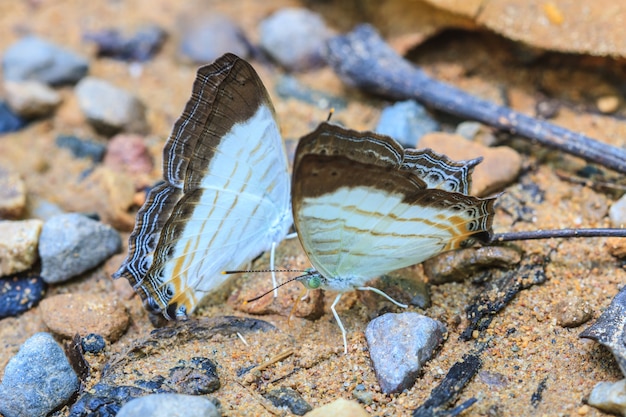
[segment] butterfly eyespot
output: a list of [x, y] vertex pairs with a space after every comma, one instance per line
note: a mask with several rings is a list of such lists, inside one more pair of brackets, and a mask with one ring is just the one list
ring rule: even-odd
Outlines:
[[164, 295], [168, 298], [172, 298], [174, 296], [174, 292], [172, 288], [169, 285], [165, 287]]
[[327, 150], [325, 149], [321, 149], [319, 152], [320, 155], [325, 155], [327, 154]]

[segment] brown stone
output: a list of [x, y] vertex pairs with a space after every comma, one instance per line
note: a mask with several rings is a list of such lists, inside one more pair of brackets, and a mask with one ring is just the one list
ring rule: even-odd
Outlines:
[[427, 134], [421, 138], [418, 144], [419, 148], [429, 148], [437, 152], [442, 153], [454, 160], [468, 160], [482, 156], [483, 160], [474, 170], [472, 177], [472, 187], [471, 194], [479, 196], [487, 196], [499, 191], [516, 179], [522, 167], [522, 160], [520, 155], [514, 150], [508, 147], [502, 146], [490, 148], [468, 140], [458, 135], [439, 132]]
[[577, 297], [569, 297], [557, 303], [553, 310], [553, 313], [559, 326], [566, 327], [577, 327], [584, 323], [592, 318], [593, 312], [588, 304], [588, 303]]
[[84, 336], [91, 333], [99, 334], [106, 339], [112, 342], [116, 341], [127, 330], [129, 323], [129, 316], [125, 309], [114, 296], [98, 294], [77, 294], [61, 294], [52, 296], [43, 300], [40, 304], [43, 321], [51, 331], [65, 337], [70, 338], [77, 334]]
[[9, 219], [16, 219], [22, 216], [24, 212], [26, 204], [26, 188], [24, 183], [20, 176], [16, 174], [12, 174], [0, 169], [0, 218]]
[[153, 160], [142, 136], [134, 134], [118, 134], [111, 139], [108, 145], [106, 154], [104, 158], [104, 165], [110, 168], [114, 171], [123, 171], [132, 174], [150, 174], [153, 168]]

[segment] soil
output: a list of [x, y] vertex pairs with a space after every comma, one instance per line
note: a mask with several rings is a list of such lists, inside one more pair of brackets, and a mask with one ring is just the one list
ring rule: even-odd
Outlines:
[[[462, 342], [458, 337], [467, 323], [463, 309], [481, 292], [482, 286], [465, 282], [431, 286], [432, 306], [427, 309], [409, 308], [445, 322], [450, 335], [412, 388], [400, 394], [381, 394], [368, 354], [364, 334], [367, 322], [390, 305], [373, 310], [360, 302], [358, 294], [345, 294], [338, 309], [348, 333], [349, 353], [344, 356], [341, 335], [328, 308], [335, 294], [326, 294], [326, 313], [316, 321], [279, 315], [259, 316], [279, 328], [276, 332], [244, 334], [246, 345], [237, 335], [167, 343], [167, 349], [145, 360], [125, 363], [128, 379], [115, 382], [129, 384], [138, 376], [164, 374], [181, 359], [204, 355], [219, 363], [222, 387], [213, 395], [219, 399], [225, 415], [285, 415], [261, 396], [279, 385], [296, 389], [314, 408], [338, 398], [352, 399], [357, 383], [372, 393], [372, 402], [363, 407], [373, 415], [407, 416], [422, 403], [454, 363], [474, 348], [476, 341]], [[479, 399], [465, 415], [504, 416], [515, 415], [596, 416], [604, 414], [583, 404], [595, 383], [623, 378], [611, 354], [595, 342], [577, 337], [590, 322], [573, 329], [557, 325], [557, 304], [574, 297], [588, 304], [596, 319], [612, 300], [626, 276], [622, 262], [610, 255], [605, 239], [584, 239], [519, 242], [526, 256], [538, 255], [548, 257], [546, 282], [521, 292], [494, 318], [488, 330], [477, 335], [479, 342], [489, 340], [481, 370], [459, 397], [459, 403], [474, 397]], [[252, 1], [172, 2], [164, 0], [102, 1], [30, 1], [0, 3], [0, 51], [5, 49], [25, 33], [33, 33], [92, 58], [90, 72], [132, 92], [148, 104], [151, 133], [147, 139], [156, 164], [151, 180], [160, 178], [161, 148], [190, 93], [196, 67], [181, 62], [176, 58], [177, 17], [195, 8], [220, 10], [235, 19], [254, 43], [259, 22], [272, 11], [288, 6], [302, 6], [295, 0]], [[553, 123], [620, 147], [626, 146], [626, 126], [623, 107], [611, 116], [596, 111], [597, 98], [620, 94], [620, 62], [608, 59], [541, 53], [528, 63], [524, 48], [489, 33], [450, 31], [430, 39], [410, 52], [409, 57], [433, 76], [479, 96], [508, 105], [518, 111], [534, 116], [536, 104], [548, 98], [558, 103], [560, 110]], [[53, 145], [57, 135], [69, 133], [102, 140], [83, 119], [69, 86], [61, 89], [65, 100], [55, 117], [35, 123], [21, 131], [0, 137], [0, 167], [19, 173], [25, 179], [29, 199], [45, 199], [68, 209], [86, 198], [75, 184], [89, 163], [71, 157], [68, 152]], [[556, 170], [572, 175], [587, 165], [584, 161], [510, 136], [497, 135], [523, 155], [525, 169], [521, 179], [546, 192], [543, 202], [526, 204], [535, 212], [530, 222], [518, 221], [505, 211], [498, 209], [493, 227], [496, 232], [573, 227], [610, 227], [607, 209], [618, 196], [593, 190], [593, 179], [582, 185], [561, 179]], [[82, 32], [112, 27], [132, 29], [148, 21], [159, 24], [172, 35], [159, 55], [143, 66], [140, 77], [132, 78], [125, 62], [94, 58], [92, 46], [81, 41]], [[350, 104], [332, 117], [353, 129], [372, 129], [386, 101], [345, 87], [329, 68], [296, 76], [308, 86], [345, 98]], [[327, 110], [294, 100], [280, 100], [272, 90], [280, 69], [253, 62], [273, 97], [284, 136], [290, 145], [327, 117]], [[133, 322], [127, 332], [103, 354], [86, 357], [93, 369], [85, 388], [89, 390], [98, 380], [104, 364], [112, 358], [124, 357], [126, 349], [147, 337], [153, 328], [137, 296], [123, 300]], [[38, 307], [20, 316], [0, 321], [0, 371], [28, 337], [46, 329]], [[122, 262], [119, 256], [89, 274], [49, 289], [48, 294], [75, 293], [126, 293], [109, 276]], [[281, 243], [277, 255], [277, 265], [309, 266], [297, 240]], [[244, 315], [222, 298], [198, 310], [195, 316]], [[237, 376], [237, 369], [262, 362], [291, 349], [293, 353], [253, 377]], [[623, 177], [606, 170], [604, 181], [617, 183]], [[253, 264], [256, 269], [269, 267], [267, 253]], [[451, 129], [458, 120], [439, 114], [446, 128]], [[234, 281], [253, 279], [271, 279], [256, 275], [244, 275]], [[341, 21], [341, 16], [325, 16], [329, 22]], [[518, 185], [513, 184], [507, 192], [516, 192]]]

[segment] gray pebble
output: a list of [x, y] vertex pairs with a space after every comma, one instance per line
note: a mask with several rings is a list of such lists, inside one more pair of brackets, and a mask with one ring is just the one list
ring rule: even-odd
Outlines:
[[611, 221], [612, 226], [618, 228], [626, 226], [626, 195], [622, 196], [622, 197], [612, 204], [609, 210], [609, 217]]
[[73, 84], [85, 76], [88, 70], [88, 60], [74, 53], [35, 36], [28, 36], [18, 41], [6, 50], [2, 60], [4, 79], [8, 81], [22, 81], [33, 80], [52, 85]]
[[260, 23], [260, 46], [276, 61], [285, 68], [292, 71], [303, 71], [323, 66], [325, 62], [324, 54], [326, 41], [332, 36], [332, 32], [326, 26], [321, 16], [307, 9], [301, 8], [286, 8], [278, 11]]
[[39, 244], [39, 253], [42, 265], [41, 275], [47, 283], [56, 283], [63, 282], [88, 270], [98, 265], [121, 249], [121, 239], [117, 231], [109, 226], [77, 213], [70, 213], [52, 217], [44, 224], [41, 232]]
[[423, 364], [431, 358], [434, 350], [442, 342], [446, 329], [444, 325], [438, 321], [414, 312], [407, 312], [399, 314], [389, 313], [372, 320], [368, 325], [365, 333], [375, 372], [382, 391], [387, 394], [399, 392], [412, 386]]
[[155, 394], [146, 396], [132, 400], [124, 405], [117, 414], [116, 417], [143, 417], [147, 416], [156, 417], [219, 417], [221, 414], [214, 404], [204, 397], [179, 394], [173, 394], [166, 393], [162, 394]]
[[0, 413], [6, 417], [13, 417], [28, 416], [32, 417], [45, 416], [60, 406], [66, 403], [79, 387], [79, 381], [61, 347], [49, 333], [37, 333], [30, 338], [21, 346], [20, 350], [8, 363], [4, 371], [4, 377], [0, 386]]
[[268, 392], [264, 395], [274, 406], [289, 409], [290, 412], [296, 415], [302, 416], [312, 410], [312, 408], [302, 397], [298, 392], [290, 388], [284, 387], [279, 387], [281, 388], [274, 389]]
[[146, 119], [146, 109], [143, 103], [134, 95], [113, 85], [106, 81], [95, 77], [86, 77], [77, 84], [75, 91], [81, 109], [88, 121], [102, 134], [112, 135], [121, 131], [140, 133], [145, 133], [148, 127]]
[[0, 134], [12, 132], [17, 131], [23, 128], [27, 124], [26, 120], [14, 113], [4, 101], [0, 101]]
[[240, 57], [245, 58], [249, 55], [250, 45], [242, 29], [227, 16], [217, 13], [202, 13], [183, 17], [179, 25], [180, 27], [181, 39], [179, 45], [179, 53], [183, 58], [198, 64], [203, 64], [212, 62], [227, 52], [232, 53]]
[[24, 118], [29, 119], [47, 116], [51, 114], [58, 106], [61, 102], [61, 97], [59, 93], [44, 83], [33, 81], [16, 82], [8, 81], [4, 85], [7, 103], [12, 110], [18, 115]]
[[440, 130], [438, 122], [431, 118], [425, 108], [413, 100], [398, 102], [383, 109], [378, 123], [375, 129], [377, 133], [383, 134], [391, 137], [406, 147], [415, 148], [419, 141], [419, 139], [427, 133]]
[[14, 276], [12, 277], [0, 278], [0, 319], [7, 317], [16, 316], [32, 308], [43, 298], [47, 286], [40, 276]]
[[332, 108], [336, 110], [340, 110], [347, 107], [346, 101], [340, 97], [331, 95], [321, 91], [312, 89], [302, 83], [296, 78], [290, 75], [286, 75], [279, 78], [275, 86], [275, 89], [279, 97], [286, 99], [291, 98], [310, 104], [314, 105], [322, 109], [328, 109]]
[[614, 383], [610, 382], [600, 382], [594, 387], [588, 399], [588, 404], [602, 411], [618, 415], [626, 416], [626, 379], [623, 379]]

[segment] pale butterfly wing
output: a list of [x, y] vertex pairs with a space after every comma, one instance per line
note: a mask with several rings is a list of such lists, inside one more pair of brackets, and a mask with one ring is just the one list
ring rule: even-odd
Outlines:
[[391, 138], [371, 133], [360, 133], [324, 123], [312, 133], [302, 138], [297, 148], [292, 183], [293, 192], [292, 203], [296, 228], [303, 247], [315, 269], [323, 276], [323, 287], [342, 291], [346, 291], [362, 285], [368, 280], [396, 269], [419, 263], [441, 252], [462, 247], [470, 243], [472, 238], [487, 238], [490, 234], [493, 215], [493, 199], [481, 199], [458, 192], [445, 191], [452, 184], [461, 191], [469, 188], [468, 174], [477, 162], [471, 161], [465, 165], [444, 158], [438, 168], [442, 178], [430, 181], [430, 185], [443, 188], [429, 188], [428, 175], [415, 169], [415, 161], [426, 157], [435, 162], [437, 155], [432, 152], [405, 150]]
[[163, 167], [165, 183], [155, 188], [137, 215], [137, 222], [129, 243], [129, 255], [115, 275], [127, 277], [152, 311], [160, 311], [166, 318], [183, 317], [190, 314], [203, 297], [220, 286], [227, 278], [223, 271], [239, 268], [284, 238], [292, 222], [290, 203], [290, 183], [285, 152], [269, 96], [257, 74], [250, 64], [228, 53], [213, 64], [199, 68], [191, 97], [182, 115], [178, 120], [164, 149]]

